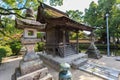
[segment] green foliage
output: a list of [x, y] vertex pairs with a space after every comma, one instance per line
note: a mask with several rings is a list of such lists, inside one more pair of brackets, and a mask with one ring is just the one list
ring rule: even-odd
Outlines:
[[40, 52], [38, 51], [43, 51], [44, 49], [45, 43], [43, 42], [38, 42], [35, 47], [35, 51]]
[[12, 51], [14, 55], [18, 55], [20, 51], [22, 46], [20, 42], [21, 41], [14, 41], [9, 44], [11, 49], [12, 49]]
[[[95, 44], [98, 49], [107, 49], [107, 44]], [[115, 45], [114, 44], [110, 44], [110, 49], [120, 49], [120, 45], [119, 44]], [[91, 45], [89, 44], [85, 43], [87, 44], [80, 44], [79, 47], [81, 49], [86, 49]]]
[[49, 0], [50, 4], [50, 5], [55, 6], [59, 5], [59, 6], [63, 5], [63, 0]]
[[108, 17], [109, 21], [109, 25], [110, 37], [113, 37], [114, 39], [120, 37], [120, 31], [119, 33], [120, 29], [120, 23], [119, 18], [120, 14], [118, 13], [120, 13], [120, 9], [119, 7], [120, 3], [119, 2], [120, 0], [98, 0], [98, 4], [94, 3], [96, 2], [91, 2], [91, 4], [90, 4], [88, 9], [85, 10], [85, 14], [84, 19], [85, 23], [86, 23], [91, 26], [94, 27], [98, 28], [95, 30], [97, 31], [95, 31], [100, 38], [100, 40], [104, 41], [105, 43], [106, 37], [106, 16], [105, 16], [107, 12], [109, 15]]
[[91, 45], [89, 44], [79, 44], [79, 49], [89, 49], [87, 48]]
[[119, 4], [120, 2], [120, 0], [116, 0], [116, 3]]
[[39, 31], [37, 34], [37, 38], [41, 38], [42, 36], [42, 35]]
[[97, 17], [98, 14], [97, 13], [98, 5], [93, 1], [92, 1], [89, 6], [89, 9], [85, 9], [85, 14], [84, 19], [85, 23], [86, 23], [91, 26], [93, 26], [91, 27], [97, 26], [98, 22], [97, 21], [98, 18]]
[[78, 22], [83, 22], [83, 12], [82, 12], [78, 10], [70, 10], [65, 12], [69, 15], [70, 18]]
[[[79, 32], [78, 37], [80, 39], [86, 39], [88, 37], [82, 32], [83, 31]], [[72, 40], [76, 40], [77, 38], [77, 36], [75, 32], [71, 32], [70, 35], [70, 39]]]
[[[120, 56], [120, 44], [115, 44], [117, 45], [111, 44], [110, 45], [110, 53], [117, 56]], [[107, 45], [105, 44], [95, 44], [98, 49], [98, 51], [99, 49], [101, 54], [105, 54], [106, 56], [107, 52]], [[87, 50], [90, 45], [91, 44], [86, 44], [88, 43], [84, 44], [86, 43], [82, 44], [79, 44], [79, 50], [83, 51], [81, 52], [86, 52]]]
[[0, 46], [0, 63], [3, 57], [7, 57], [13, 55], [12, 51], [9, 46]]

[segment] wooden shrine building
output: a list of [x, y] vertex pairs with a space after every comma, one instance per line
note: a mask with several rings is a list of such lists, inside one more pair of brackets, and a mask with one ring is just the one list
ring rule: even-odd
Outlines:
[[[79, 53], [79, 49], [78, 36], [79, 31], [84, 31], [82, 30], [91, 31], [94, 29], [90, 27], [79, 23], [69, 18], [67, 14], [58, 10], [43, 3], [42, 2], [38, 8], [37, 21], [40, 21], [38, 22], [46, 24], [46, 27], [43, 29], [40, 30], [46, 33], [46, 42], [45, 49], [46, 53], [51, 54], [57, 56], [64, 57], [75, 54]], [[69, 34], [71, 31], [74, 32], [76, 32], [77, 36], [76, 41], [77, 45], [76, 46], [72, 46], [69, 41]]]

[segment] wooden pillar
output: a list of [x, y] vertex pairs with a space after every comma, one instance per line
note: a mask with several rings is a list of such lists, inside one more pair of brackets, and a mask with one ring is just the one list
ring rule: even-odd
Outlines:
[[76, 36], [77, 36], [76, 40], [77, 46], [76, 44], [77, 55], [79, 52], [79, 35], [78, 37], [79, 31], [76, 31]]
[[66, 40], [65, 34], [65, 30], [63, 30], [63, 43], [64, 49], [63, 54], [65, 54], [65, 50]]

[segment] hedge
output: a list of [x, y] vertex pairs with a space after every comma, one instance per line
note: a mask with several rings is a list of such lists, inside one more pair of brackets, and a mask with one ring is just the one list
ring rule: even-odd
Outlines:
[[3, 57], [7, 57], [13, 55], [11, 48], [8, 46], [0, 46], [0, 63]]
[[[98, 49], [106, 49], [107, 48], [107, 44], [95, 44]], [[79, 44], [79, 48], [82, 49], [86, 49], [91, 45], [89, 44], [85, 43], [87, 44]], [[120, 49], [120, 44], [114, 45], [115, 44], [110, 44], [110, 49]]]
[[38, 51], [43, 51], [44, 49], [45, 43], [43, 42], [38, 42], [35, 47], [35, 51], [40, 52]]
[[10, 48], [11, 48], [14, 55], [18, 55], [22, 47], [22, 45], [20, 41], [14, 41], [10, 43], [9, 42]]

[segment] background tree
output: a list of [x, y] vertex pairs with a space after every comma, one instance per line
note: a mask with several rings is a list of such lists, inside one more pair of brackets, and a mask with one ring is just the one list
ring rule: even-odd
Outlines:
[[[120, 43], [119, 36], [120, 38], [120, 13], [119, 15], [120, 11], [120, 0], [116, 0], [116, 1], [112, 8], [111, 13], [111, 18], [110, 22], [111, 20], [110, 25], [110, 32], [112, 39], [113, 37], [113, 42], [116, 43], [114, 42]], [[118, 41], [115, 40], [116, 38], [117, 40]]]
[[68, 10], [70, 11], [66, 11], [66, 12], [70, 18], [78, 22], [83, 22], [83, 12], [82, 12], [78, 10]]
[[85, 9], [85, 14], [84, 19], [85, 23], [93, 27], [97, 26], [97, 18], [98, 20], [97, 15], [97, 11], [98, 5], [93, 1], [92, 1], [89, 6], [89, 9]]
[[[114, 35], [114, 39], [115, 41], [115, 36], [118, 29], [117, 27], [115, 30], [116, 23], [117, 25], [119, 21], [118, 19], [119, 17], [118, 18], [118, 13], [120, 9], [120, 8], [117, 7], [119, 3], [120, 0], [98, 0], [98, 4], [97, 4], [93, 2], [92, 1], [88, 9], [85, 10], [85, 12], [84, 21], [89, 25], [94, 27], [95, 25], [97, 29], [96, 28], [96, 33], [99, 35], [101, 43], [102, 42], [104, 42], [102, 41], [106, 42], [106, 18], [105, 16], [107, 12], [109, 15], [109, 25], [110, 33], [110, 37], [113, 37]], [[118, 27], [118, 25], [116, 26]], [[118, 35], [119, 37], [119, 34]]]

